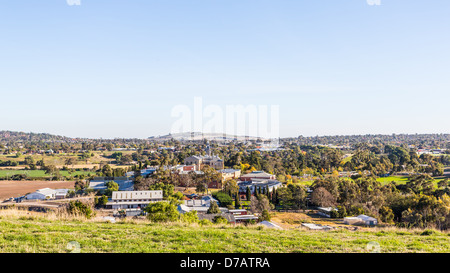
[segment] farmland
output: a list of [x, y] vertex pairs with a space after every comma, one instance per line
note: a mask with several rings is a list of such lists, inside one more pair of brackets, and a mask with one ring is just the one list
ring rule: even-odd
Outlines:
[[[50, 178], [51, 176], [52, 175], [46, 174], [44, 170], [8, 170], [2, 169], [4, 170], [0, 170], [0, 178], [9, 178], [14, 175], [21, 174], [25, 175], [29, 178], [33, 179], [46, 178]], [[94, 175], [95, 173], [96, 172], [86, 171], [72, 171], [74, 172], [66, 171], [60, 171], [61, 176], [66, 177], [73, 177], [77, 175]]]
[[12, 197], [16, 197], [21, 196], [28, 193], [36, 191], [37, 189], [48, 188], [63, 188], [74, 189], [74, 181], [0, 181], [0, 200]]
[[[65, 160], [72, 159], [74, 163], [67, 166], [73, 168], [91, 168], [96, 165], [97, 167], [101, 164], [110, 164], [112, 167], [117, 165], [114, 159], [109, 157], [115, 152], [111, 151], [94, 151], [90, 153], [90, 158], [82, 158], [82, 153], [72, 153], [50, 154], [31, 154], [21, 155], [17, 156], [16, 154], [4, 154], [0, 155], [0, 161], [13, 161], [19, 163], [23, 162], [26, 157], [31, 157], [35, 161], [43, 160], [46, 165], [54, 165], [59, 168], [67, 165]], [[121, 151], [121, 153], [125, 155], [134, 153], [131, 151]], [[23, 168], [27, 165], [20, 165], [15, 168]]]

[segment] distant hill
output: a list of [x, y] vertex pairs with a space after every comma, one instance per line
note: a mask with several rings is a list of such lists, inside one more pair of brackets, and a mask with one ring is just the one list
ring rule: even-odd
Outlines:
[[27, 133], [23, 132], [5, 131], [0, 131], [0, 141], [4, 141], [9, 142], [7, 141], [22, 142], [33, 142], [37, 141], [50, 142], [64, 142], [76, 140], [77, 139], [62, 136], [54, 135], [46, 133], [31, 133], [33, 132]]
[[160, 141], [164, 141], [172, 139], [181, 140], [186, 140], [199, 141], [204, 139], [212, 141], [269, 141], [270, 139], [252, 136], [240, 136], [224, 134], [216, 133], [189, 132], [183, 132], [185, 133], [170, 134], [162, 136], [155, 136], [149, 137], [149, 140]]

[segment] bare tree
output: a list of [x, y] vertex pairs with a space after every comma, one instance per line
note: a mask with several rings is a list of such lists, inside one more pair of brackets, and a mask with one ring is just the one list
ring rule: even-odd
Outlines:
[[329, 192], [323, 187], [318, 187], [320, 188], [315, 189], [311, 195], [311, 201], [315, 204], [322, 207], [332, 207], [336, 205], [336, 198]]
[[259, 199], [254, 196], [251, 197], [251, 203], [250, 208], [253, 214], [254, 213], [261, 213], [265, 210], [269, 210], [270, 208], [270, 204], [268, 198], [264, 195], [259, 195]]

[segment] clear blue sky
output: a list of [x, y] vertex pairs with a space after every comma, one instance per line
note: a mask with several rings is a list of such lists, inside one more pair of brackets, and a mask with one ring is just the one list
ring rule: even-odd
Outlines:
[[280, 105], [280, 136], [317, 135], [419, 133], [450, 133], [449, 105], [450, 97], [450, 0], [381, 0], [381, 6], [371, 6], [364, 0], [81, 0], [81, 6], [69, 6], [65, 0], [28, 1], [22, 0], [0, 0], [0, 71], [1, 113], [0, 130], [15, 130], [29, 132], [44, 132], [75, 137], [144, 137], [167, 134], [176, 118], [171, 117], [171, 109], [178, 104], [193, 106], [194, 96], [202, 96], [204, 104]]

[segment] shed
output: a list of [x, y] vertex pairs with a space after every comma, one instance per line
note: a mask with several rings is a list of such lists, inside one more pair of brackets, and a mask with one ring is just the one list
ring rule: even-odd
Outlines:
[[54, 199], [56, 195], [56, 190], [54, 190], [49, 188], [46, 188], [37, 190], [33, 193], [28, 194], [25, 199], [32, 200], [41, 200], [50, 199]]

